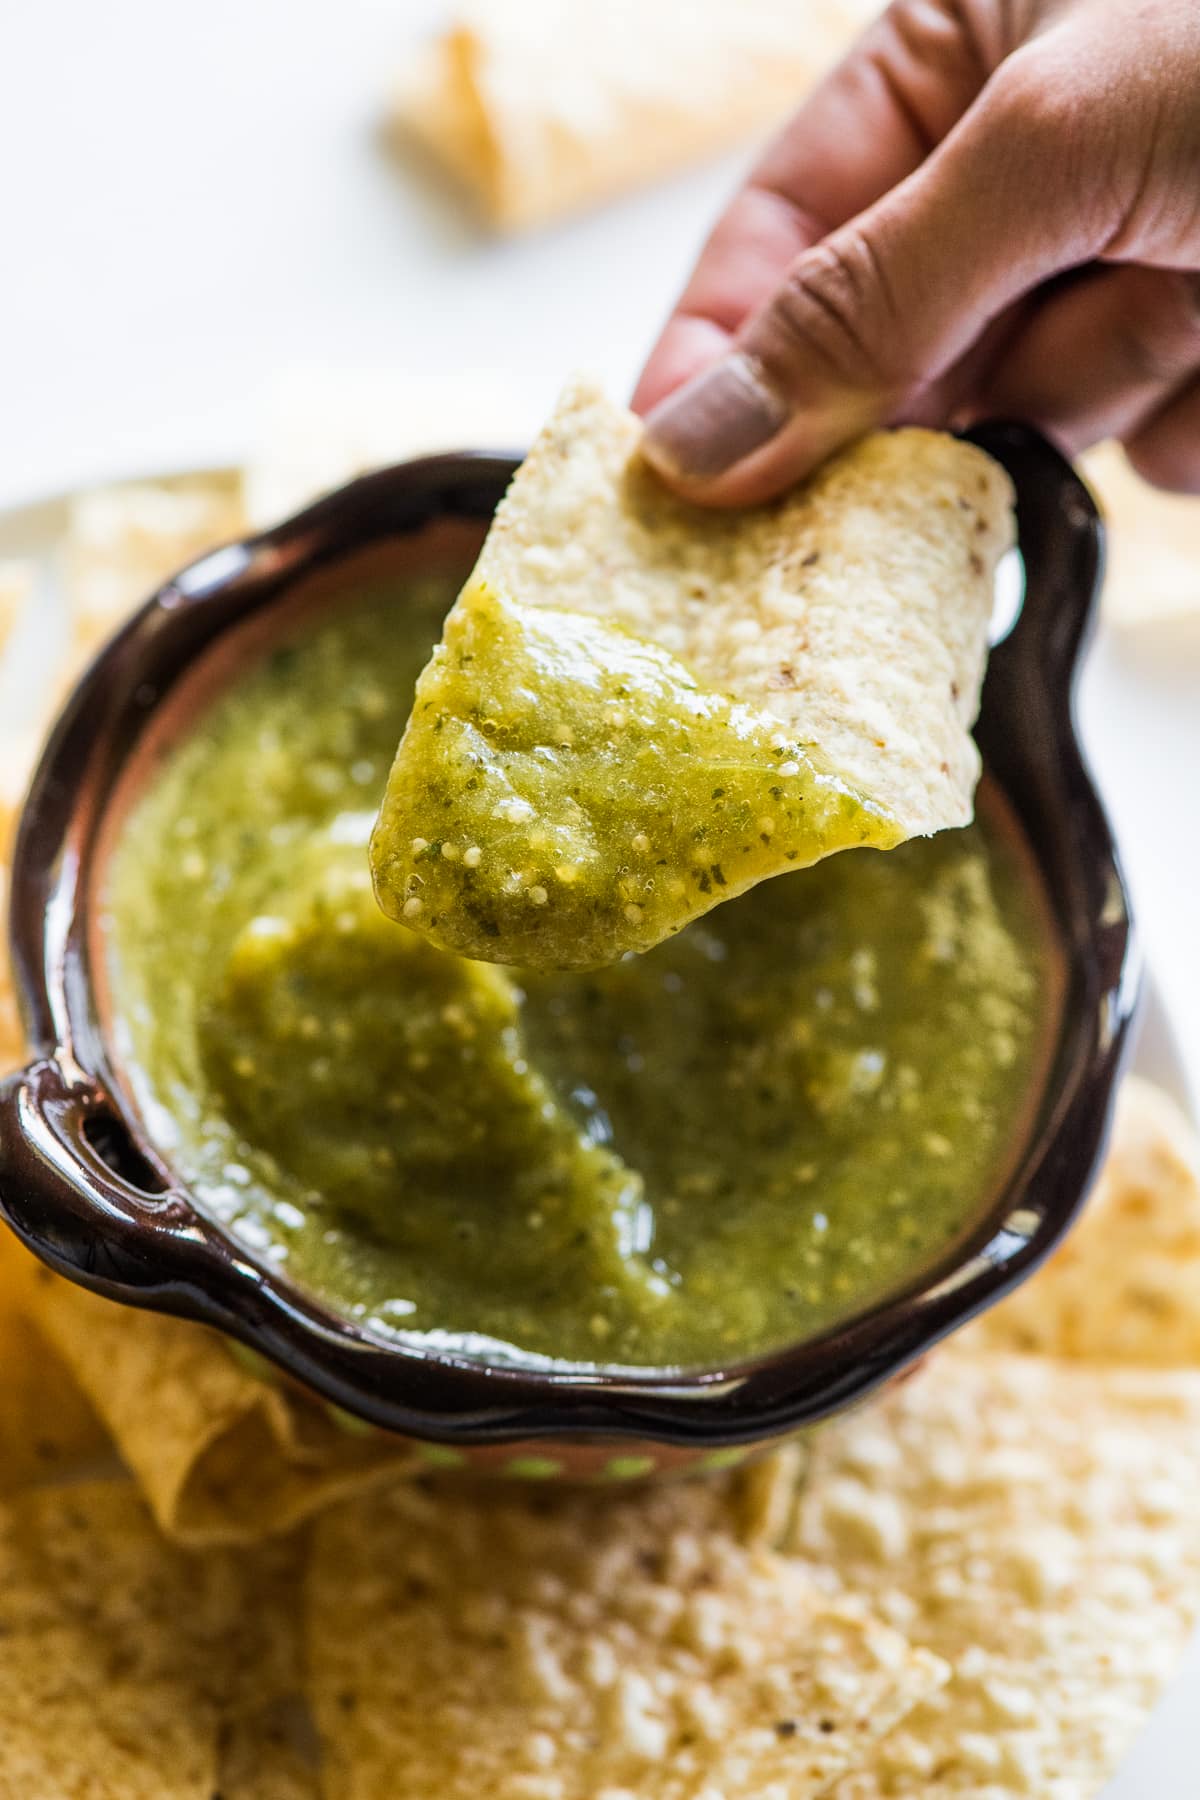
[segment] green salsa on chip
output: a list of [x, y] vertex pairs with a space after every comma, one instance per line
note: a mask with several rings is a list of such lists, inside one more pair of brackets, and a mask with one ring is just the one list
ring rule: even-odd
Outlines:
[[381, 1337], [414, 1336], [486, 1355], [655, 1366], [720, 1365], [826, 1328], [911, 1278], [971, 1226], [1021, 1130], [1042, 1055], [1051, 962], [1041, 903], [998, 807], [986, 805], [975, 825], [889, 850], [848, 849], [800, 875], [767, 881], [641, 954], [588, 973], [536, 973], [464, 960], [387, 920], [373, 898], [367, 848], [417, 679], [452, 596], [448, 583], [379, 583], [292, 634], [216, 694], [133, 798], [110, 857], [104, 908], [113, 1033], [152, 1141], [203, 1207], [257, 1255]]
[[650, 949], [712, 906], [789, 866], [801, 868], [851, 846], [891, 847], [899, 836], [893, 821], [764, 713], [698, 684], [677, 657], [618, 626], [584, 613], [526, 608], [472, 580], [448, 617], [444, 638], [420, 678], [409, 726], [389, 779], [370, 851], [376, 894], [385, 913], [457, 954], [558, 969], [604, 966], [631, 949]]

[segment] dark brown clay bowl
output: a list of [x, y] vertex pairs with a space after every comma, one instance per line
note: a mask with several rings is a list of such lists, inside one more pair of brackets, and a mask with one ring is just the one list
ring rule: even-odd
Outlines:
[[523, 1475], [638, 1476], [686, 1462], [720, 1466], [844, 1407], [909, 1369], [931, 1346], [1024, 1278], [1064, 1233], [1086, 1193], [1101, 1152], [1139, 981], [1128, 900], [1112, 836], [1076, 741], [1072, 694], [1101, 568], [1101, 530], [1089, 493], [1058, 454], [1025, 427], [989, 426], [976, 435], [1015, 480], [1027, 593], [1015, 630], [992, 653], [977, 732], [988, 775], [1020, 819], [1050, 900], [1063, 968], [1062, 1002], [1041, 1095], [1003, 1187], [958, 1247], [899, 1292], [826, 1334], [739, 1365], [693, 1372], [496, 1367], [440, 1351], [383, 1344], [235, 1244], [164, 1169], [114, 1068], [98, 1004], [88, 917], [103, 829], [118, 778], [182, 677], [232, 629], [254, 618], [268, 635], [272, 610], [336, 600], [365, 566], [465, 575], [514, 466], [508, 458], [468, 453], [415, 461], [355, 482], [275, 530], [210, 554], [167, 584], [101, 654], [74, 691], [36, 773], [21, 822], [13, 869], [12, 954], [33, 1060], [0, 1090], [0, 1212], [25, 1243], [61, 1274], [113, 1299], [201, 1321], [229, 1335], [271, 1376], [297, 1380], [357, 1420], [425, 1442], [440, 1463], [467, 1459]]

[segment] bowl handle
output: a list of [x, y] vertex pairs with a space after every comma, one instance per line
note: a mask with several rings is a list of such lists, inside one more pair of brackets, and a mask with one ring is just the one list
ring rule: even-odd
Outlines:
[[1025, 571], [1025, 592], [1022, 610], [1011, 633], [991, 651], [983, 703], [994, 711], [1007, 711], [1009, 729], [1019, 729], [1028, 704], [1031, 676], [1045, 688], [1055, 705], [1068, 702], [1095, 619], [1104, 566], [1104, 532], [1097, 506], [1084, 482], [1064, 456], [1038, 432], [1024, 424], [999, 421], [982, 423], [964, 435], [1005, 467], [1015, 487], [1018, 543]]
[[149, 1231], [164, 1249], [163, 1239], [178, 1236], [195, 1218], [185, 1199], [169, 1189], [136, 1149], [108, 1096], [86, 1076], [55, 1059], [40, 1059], [0, 1083], [0, 1215], [35, 1254], [56, 1269], [97, 1290], [133, 1298], [136, 1291], [162, 1286], [171, 1259], [147, 1254]]

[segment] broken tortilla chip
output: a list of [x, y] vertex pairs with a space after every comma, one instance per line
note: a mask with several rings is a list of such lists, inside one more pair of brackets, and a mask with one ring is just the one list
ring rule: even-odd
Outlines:
[[370, 1800], [386, 1792], [395, 1799], [595, 1800], [601, 1794], [670, 1800], [786, 1794], [792, 1800], [818, 1795], [943, 1676], [943, 1667], [848, 1603], [824, 1598], [797, 1564], [738, 1543], [701, 1484], [683, 1484], [626, 1499], [567, 1494], [530, 1496], [496, 1488], [392, 1491], [326, 1515], [316, 1529], [307, 1608], [310, 1700], [323, 1741], [325, 1791], [330, 1800]]
[[832, 1789], [837, 1800], [1063, 1797], [1091, 1800], [1116, 1767], [1174, 1672], [1196, 1623], [1200, 1588], [1200, 1373], [1098, 1369], [1029, 1357], [967, 1354], [955, 1349], [941, 1352], [924, 1372], [868, 1409], [832, 1422], [813, 1437], [790, 1548], [838, 1592], [845, 1590], [952, 1667], [950, 1683], [913, 1710], [862, 1769]]
[[970, 1328], [975, 1345], [1117, 1364], [1157, 1366], [1200, 1366], [1200, 1146], [1188, 1121], [1170, 1097], [1144, 1080], [1130, 1076], [1120, 1090], [1110, 1148], [1093, 1196], [1068, 1238], [1039, 1272]]
[[641, 424], [584, 381], [570, 386], [500, 505], [477, 565], [420, 680], [370, 849], [377, 895], [385, 912], [446, 948], [471, 957], [533, 967], [590, 967], [648, 948], [711, 907], [763, 879], [860, 843], [881, 847], [970, 821], [980, 758], [969, 733], [978, 705], [997, 560], [1012, 543], [1011, 487], [1002, 469], [975, 447], [934, 432], [877, 433], [834, 459], [779, 504], [737, 513], [708, 513], [673, 498], [637, 456]]
[[165, 1545], [131, 1482], [88, 1483], [27, 1495], [0, 1505], [0, 1690], [3, 1694], [3, 1727], [0, 1731], [0, 1795], [99, 1800], [210, 1800], [214, 1792], [221, 1721], [260, 1709], [296, 1679], [294, 1613], [295, 1553], [289, 1548], [250, 1558], [215, 1552], [198, 1558]]
[[453, 28], [412, 59], [395, 96], [393, 123], [398, 139], [415, 140], [464, 188], [489, 226], [506, 232], [538, 226], [674, 172], [768, 128], [790, 111], [878, 10], [876, 0], [710, 0], [613, 0], [601, 7], [579, 7], [561, 0], [457, 0]]
[[229, 1344], [216, 1333], [192, 1323], [115, 1304], [39, 1268], [31, 1300], [34, 1319], [77, 1378], [144, 1491], [162, 1530], [176, 1542], [193, 1546], [247, 1544], [288, 1531], [330, 1502], [413, 1468], [417, 1455], [410, 1446], [385, 1434], [343, 1431], [326, 1406], [291, 1385], [259, 1378], [237, 1362]]

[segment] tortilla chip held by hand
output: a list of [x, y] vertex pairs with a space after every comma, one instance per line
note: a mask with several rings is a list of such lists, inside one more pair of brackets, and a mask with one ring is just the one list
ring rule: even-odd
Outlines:
[[975, 446], [919, 429], [873, 435], [840, 455], [778, 503], [736, 513], [705, 512], [673, 498], [639, 458], [640, 422], [583, 382], [569, 388], [502, 501], [479, 560], [420, 681], [371, 846], [376, 893], [385, 912], [452, 952], [532, 967], [590, 968], [651, 947], [705, 911], [762, 880], [855, 845], [883, 847], [970, 821], [980, 759], [969, 733], [977, 709], [997, 560], [1012, 542], [1011, 488], [1003, 471]]

